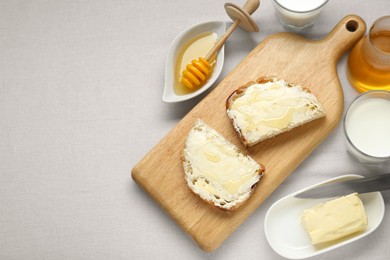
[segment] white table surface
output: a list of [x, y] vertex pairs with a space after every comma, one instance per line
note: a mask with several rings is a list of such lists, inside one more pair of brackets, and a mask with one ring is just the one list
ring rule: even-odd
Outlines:
[[[283, 259], [270, 248], [265, 238], [263, 225], [266, 212], [273, 203], [289, 193], [324, 180], [344, 174], [367, 174], [390, 171], [389, 165], [368, 166], [359, 164], [345, 152], [341, 124], [233, 234], [215, 252], [204, 253], [175, 223], [130, 177], [131, 169], [204, 96], [179, 104], [166, 104], [162, 100], [165, 58], [170, 43], [182, 30], [195, 23], [211, 20], [230, 21], [223, 8], [224, 1], [191, 0], [69, 1], [20, 1], [2, 0], [0, 4], [0, 259]], [[284, 30], [275, 17], [271, 1], [263, 0], [254, 17], [261, 29], [259, 33], [249, 34], [238, 28], [226, 44], [225, 64], [219, 80], [223, 78], [260, 42], [269, 35]], [[307, 32], [307, 38], [322, 38], [345, 15], [356, 14], [362, 17], [369, 27], [378, 18], [390, 13], [389, 0], [366, 1], [330, 0], [313, 29]], [[387, 210], [384, 220], [378, 230], [362, 240], [317, 257], [319, 259], [388, 259], [390, 252], [389, 240], [390, 230], [390, 192], [383, 192]], [[338, 71], [345, 95], [346, 106], [358, 95], [345, 78], [346, 54], [338, 63]], [[237, 4], [243, 5], [243, 0], [233, 1]]]

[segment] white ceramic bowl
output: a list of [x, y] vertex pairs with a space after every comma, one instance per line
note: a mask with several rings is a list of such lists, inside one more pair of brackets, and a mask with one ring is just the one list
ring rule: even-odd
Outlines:
[[301, 199], [293, 197], [303, 191], [326, 183], [358, 178], [363, 177], [359, 175], [344, 175], [315, 185], [289, 195], [275, 202], [269, 209], [265, 217], [264, 228], [266, 237], [272, 249], [281, 256], [291, 259], [303, 259], [324, 253], [350, 243], [366, 236], [376, 229], [382, 221], [385, 209], [383, 198], [380, 192], [375, 192], [359, 194], [364, 206], [368, 220], [368, 226], [366, 230], [357, 234], [353, 234], [338, 240], [325, 247], [317, 247], [312, 244], [308, 235], [301, 224], [300, 219], [303, 210], [310, 208], [320, 203], [332, 200], [332, 198], [318, 199]]
[[224, 61], [224, 46], [222, 46], [218, 53], [216, 65], [214, 69], [213, 73], [211, 77], [206, 84], [194, 92], [187, 94], [183, 95], [179, 95], [175, 93], [174, 88], [174, 83], [175, 65], [177, 56], [183, 45], [190, 40], [195, 36], [205, 32], [212, 32], [217, 33], [218, 39], [225, 33], [226, 27], [225, 22], [219, 21], [210, 21], [191, 26], [182, 32], [175, 38], [170, 47], [166, 58], [165, 73], [165, 80], [163, 96], [162, 98], [164, 102], [170, 103], [184, 101], [195, 97], [199, 95], [209, 89], [215, 82], [221, 73]]

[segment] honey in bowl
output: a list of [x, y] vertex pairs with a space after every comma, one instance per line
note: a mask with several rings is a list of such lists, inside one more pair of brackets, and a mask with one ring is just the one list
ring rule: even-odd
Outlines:
[[359, 41], [357, 45], [352, 50], [348, 59], [347, 76], [351, 84], [357, 91], [362, 92], [373, 90], [390, 90], [390, 16], [386, 16], [377, 20], [371, 28], [369, 34]]
[[[205, 57], [208, 53], [213, 47], [217, 41], [218, 37], [216, 33], [209, 32], [205, 32], [198, 35], [190, 40], [185, 44], [179, 52], [176, 60], [175, 69], [175, 75], [174, 90], [177, 95], [183, 95], [194, 92], [199, 89], [199, 87], [191, 88], [186, 87], [180, 80], [182, 73], [186, 68], [187, 64], [191, 64], [191, 61], [200, 57]], [[217, 55], [215, 55], [210, 59], [211, 71], [211, 75], [216, 63], [216, 59]]]

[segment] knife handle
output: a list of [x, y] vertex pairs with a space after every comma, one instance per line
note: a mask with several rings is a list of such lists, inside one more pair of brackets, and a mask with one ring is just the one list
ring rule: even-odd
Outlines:
[[384, 174], [380, 174], [370, 177], [356, 179], [354, 182], [356, 183], [365, 182], [367, 187], [372, 187], [373, 190], [381, 191], [390, 189], [390, 173], [386, 173]]

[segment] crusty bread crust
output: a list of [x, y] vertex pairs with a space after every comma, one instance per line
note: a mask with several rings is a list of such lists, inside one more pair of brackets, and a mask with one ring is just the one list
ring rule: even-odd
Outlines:
[[[229, 111], [232, 106], [232, 105], [236, 99], [242, 96], [249, 87], [255, 84], [264, 84], [270, 82], [276, 82], [280, 80], [279, 78], [271, 76], [263, 76], [261, 77], [255, 81], [251, 81], [242, 86], [238, 87], [234, 92], [230, 94], [226, 101], [226, 111]], [[245, 138], [244, 133], [243, 135], [242, 131], [236, 124], [233, 117], [231, 117], [228, 112], [228, 117], [231, 122], [241, 141], [246, 147], [249, 147], [254, 145], [266, 139], [273, 137], [273, 136], [259, 140], [255, 142], [251, 142]], [[286, 86], [290, 88], [293, 87], [298, 86], [304, 91], [311, 94], [311, 90], [298, 84], [290, 83], [286, 81], [287, 85]]]

